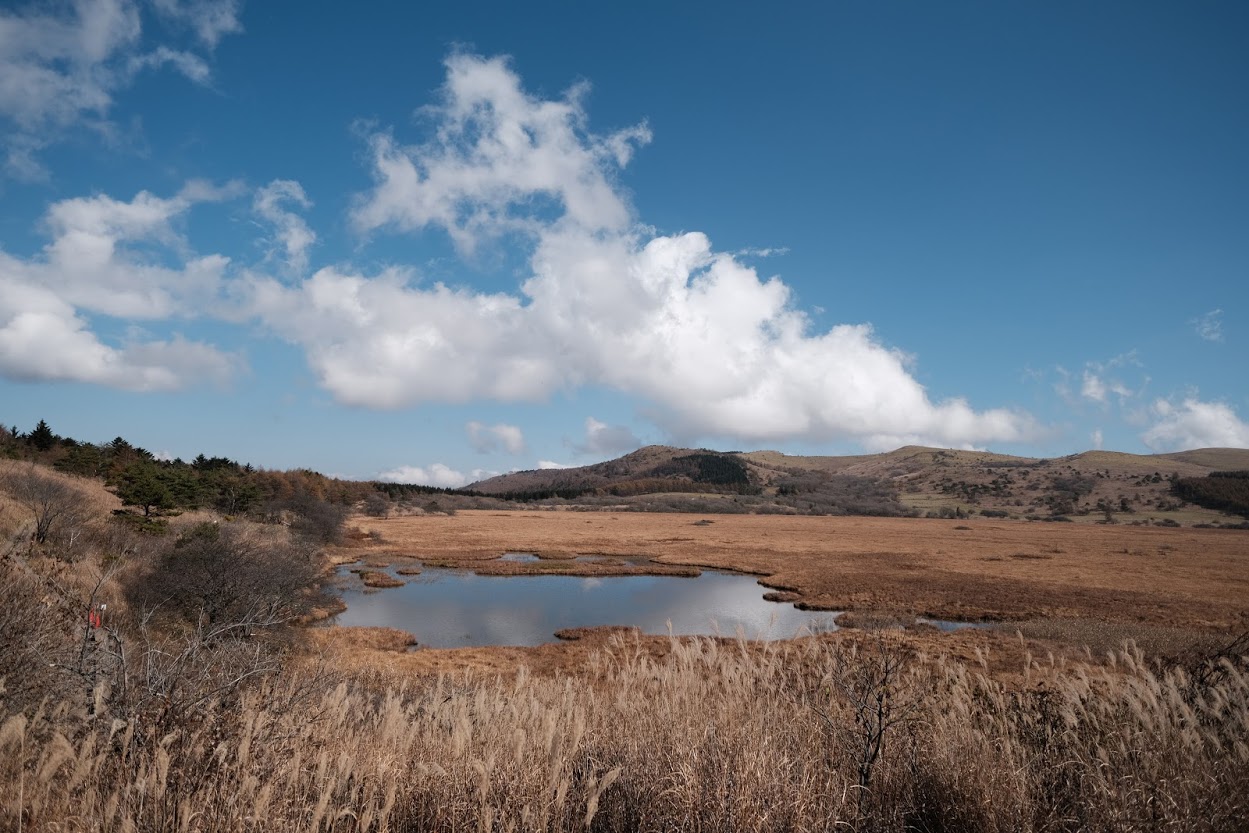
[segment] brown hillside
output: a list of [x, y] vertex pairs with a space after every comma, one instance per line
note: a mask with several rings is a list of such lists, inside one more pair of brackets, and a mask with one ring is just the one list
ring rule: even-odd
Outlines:
[[1166, 454], [1154, 455], [1161, 459], [1173, 460], [1215, 470], [1249, 470], [1249, 449], [1229, 448], [1205, 448]]
[[[690, 484], [689, 478], [669, 477], [655, 473], [678, 458], [707, 452], [699, 450], [657, 445], [645, 447], [619, 458], [587, 466], [564, 469], [533, 470], [514, 472], [471, 484], [468, 488], [490, 495], [557, 489], [595, 489], [606, 488], [641, 479], [668, 479], [672, 481], [669, 485], [678, 487]], [[680, 487], [670, 491], [684, 491]]]
[[[855, 506], [882, 507], [881, 500], [830, 505], [826, 494], [874, 484], [880, 494], [892, 493], [895, 509], [923, 514], [982, 513], [1006, 517], [1047, 519], [1055, 516], [1108, 523], [1221, 523], [1231, 520], [1227, 515], [1181, 503], [1171, 493], [1171, 478], [1203, 477], [1213, 471], [1249, 469], [1249, 449], [1204, 449], [1160, 455], [1141, 455], [1099, 450], [1058, 458], [1029, 458], [986, 452], [909, 446], [881, 454], [836, 456], [790, 456], [777, 451], [719, 452], [650, 445], [618, 459], [579, 468], [516, 472], [477, 483], [470, 488], [492, 495], [564, 491], [563, 497], [590, 501], [607, 496], [620, 497], [622, 507], [644, 495], [746, 491], [754, 495], [724, 504], [724, 511], [859, 514]], [[745, 464], [750, 489], [705, 482], [672, 469], [692, 455], [711, 455]], [[717, 511], [711, 506], [700, 506], [697, 511]]]

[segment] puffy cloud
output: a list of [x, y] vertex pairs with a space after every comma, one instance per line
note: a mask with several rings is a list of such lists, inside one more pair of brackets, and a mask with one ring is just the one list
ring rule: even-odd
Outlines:
[[273, 227], [273, 237], [270, 241], [269, 257], [277, 256], [277, 248], [281, 247], [283, 260], [291, 271], [301, 273], [307, 269], [308, 259], [307, 250], [316, 242], [316, 235], [299, 215], [283, 207], [284, 204], [292, 204], [304, 210], [312, 206], [299, 182], [289, 180], [276, 180], [257, 190], [253, 202], [253, 211]]
[[371, 277], [340, 269], [323, 269], [297, 287], [257, 278], [249, 288], [253, 311], [278, 332], [303, 348], [321, 383], [342, 402], [372, 407], [399, 407], [422, 401], [540, 400], [559, 390], [594, 383], [651, 400], [655, 418], [673, 433], [759, 440], [856, 438], [875, 447], [902, 440], [954, 445], [1027, 440], [1037, 429], [1028, 415], [1006, 410], [977, 411], [960, 398], [934, 403], [909, 372], [906, 357], [876, 340], [869, 325], [841, 325], [816, 333], [780, 279], [764, 279], [732, 255], [716, 252], [702, 233], [649, 236], [613, 180], [636, 146], [650, 137], [644, 125], [602, 136], [588, 132], [580, 87], [557, 101], [530, 97], [504, 60], [455, 55], [450, 60], [441, 102], [428, 111], [436, 125], [429, 143], [404, 148], [388, 133], [370, 139], [376, 186], [356, 200], [352, 220], [360, 230], [442, 228], [464, 252], [508, 234], [531, 242], [531, 275], [514, 295], [419, 285], [410, 273], [393, 269]]
[[[144, 50], [141, 4], [135, 0], [76, 0], [72, 3], [32, 4], [25, 10], [0, 12], [0, 118], [11, 121], [15, 129], [3, 139], [8, 172], [29, 180], [47, 175], [38, 160], [38, 152], [66, 128], [76, 124], [104, 127], [116, 92], [129, 85], [139, 71], [171, 66], [196, 83], [207, 83], [211, 72], [202, 56], [162, 44]], [[222, 35], [239, 30], [236, 0], [154, 0], [156, 7], [169, 17], [187, 21], [211, 49]]]
[[1211, 447], [1226, 447], [1249, 448], [1249, 425], [1239, 419], [1231, 406], [1217, 402], [1204, 402], [1190, 396], [1177, 405], [1159, 398], [1153, 405], [1154, 424], [1141, 435], [1143, 442], [1154, 451], [1169, 451]]
[[341, 402], [368, 407], [395, 408], [421, 401], [464, 402], [485, 397], [506, 401], [537, 400], [563, 382], [563, 373], [554, 357], [544, 354], [531, 331], [518, 299], [507, 295], [488, 295], [450, 289], [440, 284], [427, 291], [409, 286], [409, 274], [394, 269], [369, 278], [326, 267], [294, 288], [270, 279], [253, 278], [247, 289], [249, 309], [279, 333], [302, 347], [321, 384]]
[[470, 483], [470, 478], [463, 473], [440, 463], [435, 463], [427, 467], [403, 466], [382, 472], [376, 478], [382, 482], [398, 483], [431, 486], [441, 488], [460, 488]]
[[[221, 188], [193, 181], [174, 197], [164, 199], [142, 191], [127, 203], [102, 195], [64, 200], [52, 205], [43, 222], [53, 238], [38, 257], [20, 262], [10, 259], [9, 266], [27, 281], [54, 290], [63, 301], [83, 309], [129, 319], [158, 319], [197, 309], [218, 295], [228, 259], [219, 255], [196, 257], [188, 254], [189, 248], [171, 223], [196, 203], [227, 198], [238, 192], [234, 185]], [[171, 256], [184, 262], [176, 269], [164, 264]]]
[[163, 319], [190, 312], [217, 295], [228, 260], [219, 256], [187, 257], [177, 269], [160, 263], [156, 250], [186, 250], [170, 222], [196, 202], [225, 197], [229, 191], [193, 182], [175, 197], [164, 199], [142, 192], [128, 203], [101, 196], [64, 200], [51, 206], [44, 223], [53, 238], [39, 256], [22, 260], [0, 251], [0, 374], [14, 379], [86, 382], [133, 390], [172, 390], [197, 381], [225, 382], [237, 369], [241, 360], [206, 344], [177, 337], [162, 341], [132, 335], [120, 346], [105, 345], [91, 330], [83, 311], [130, 319]]
[[502, 423], [491, 426], [487, 426], [477, 421], [469, 421], [465, 427], [471, 446], [480, 453], [492, 453], [501, 448], [511, 454], [520, 454], [526, 451], [526, 443], [522, 431], [519, 427]]
[[1099, 428], [1092, 431], [1090, 436], [1090, 440], [1093, 448], [1100, 451], [1103, 448], [1104, 438], [1102, 430]]
[[24, 381], [66, 381], [85, 382], [138, 391], [179, 389], [192, 381], [226, 381], [236, 370], [239, 360], [209, 345], [176, 337], [167, 341], [134, 341], [119, 348], [103, 344], [69, 305], [48, 290], [10, 278], [9, 259], [0, 254], [0, 375]]
[[575, 223], [585, 230], [617, 230], [630, 221], [630, 209], [610, 180], [612, 170], [627, 163], [635, 145], [649, 141], [651, 132], [642, 124], [602, 137], [587, 133], [581, 101], [587, 88], [582, 85], [573, 88], [562, 100], [542, 101], [527, 95], [504, 58], [483, 59], [459, 53], [449, 58], [441, 103], [427, 110], [439, 122], [435, 138], [426, 145], [403, 147], [387, 134], [377, 134], [369, 141], [378, 185], [355, 205], [352, 222], [364, 232], [390, 225], [401, 230], [415, 230], [433, 224], [446, 230], [462, 250], [471, 251], [481, 237], [493, 237], [510, 230], [530, 230], [542, 222], [540, 209], [527, 216], [518, 210], [546, 196], [562, 204], [562, 221]]
[[538, 470], [556, 470], [573, 468], [574, 466], [570, 464], [563, 464], [558, 462], [547, 460], [540, 460], [538, 463]]
[[574, 445], [574, 449], [580, 454], [614, 454], [633, 450], [642, 445], [641, 440], [625, 425], [609, 425], [598, 420], [591, 416], [585, 420], [585, 439]]
[[1207, 341], [1218, 342], [1223, 341], [1222, 324], [1222, 309], [1215, 309], [1190, 321], [1199, 337]]
[[1089, 370], [1084, 370], [1083, 381], [1081, 395], [1086, 398], [1101, 403], [1106, 402], [1106, 385], [1099, 376]]

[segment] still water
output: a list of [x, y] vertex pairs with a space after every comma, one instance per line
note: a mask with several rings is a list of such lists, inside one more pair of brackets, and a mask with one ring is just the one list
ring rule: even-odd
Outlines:
[[636, 626], [648, 634], [667, 634], [686, 635], [742, 635], [751, 639], [782, 639], [809, 632], [835, 630], [834, 613], [802, 611], [792, 605], [766, 601], [755, 577], [707, 571], [697, 578], [635, 575], [631, 576], [580, 577], [560, 575], [481, 576], [468, 571], [426, 567], [419, 576], [402, 577], [407, 583], [402, 587], [369, 592], [357, 586], [341, 592], [348, 609], [335, 618], [337, 624], [347, 626], [389, 626], [413, 633], [421, 646], [440, 648], [496, 645], [531, 646], [556, 641], [554, 632], [567, 628], [618, 625]]

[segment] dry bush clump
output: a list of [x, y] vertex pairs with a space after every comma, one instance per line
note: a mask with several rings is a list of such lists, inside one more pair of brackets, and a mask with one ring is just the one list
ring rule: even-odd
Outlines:
[[99, 530], [104, 517], [119, 504], [116, 498], [104, 490], [97, 481], [67, 475], [29, 463], [0, 460], [0, 535], [7, 539], [20, 535], [31, 543], [48, 549], [63, 560], [73, 560], [82, 552], [81, 536]]
[[405, 584], [404, 580], [398, 579], [383, 571], [377, 570], [361, 570], [358, 574], [362, 583], [367, 587], [380, 589], [387, 588], [399, 587]]
[[413, 687], [376, 689], [350, 680], [327, 684], [295, 672], [265, 678], [230, 702], [210, 700], [173, 727], [78, 713], [67, 703], [20, 712], [0, 706], [0, 827], [31, 830], [373, 830], [664, 831], [879, 830], [1047, 831], [1106, 830], [1237, 830], [1249, 826], [1249, 674], [1240, 662], [1225, 658], [1208, 677], [1153, 667], [1133, 648], [1117, 653], [1115, 665], [1059, 668], [1029, 662], [1032, 688], [1012, 691], [976, 666], [911, 654], [902, 639], [884, 636], [761, 645], [703, 639], [676, 642], [660, 660], [622, 636], [594, 659], [581, 678], [443, 676]]

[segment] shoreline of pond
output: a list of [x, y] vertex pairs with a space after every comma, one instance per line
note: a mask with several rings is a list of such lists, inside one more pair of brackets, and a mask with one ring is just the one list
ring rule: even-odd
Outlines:
[[[643, 557], [591, 554], [545, 559], [536, 554], [509, 552], [491, 558], [421, 559], [412, 556], [379, 558], [376, 554], [350, 562], [340, 558], [334, 570], [341, 606], [322, 623], [332, 627], [388, 627], [413, 634], [422, 648], [533, 646], [565, 641], [599, 631], [636, 629], [649, 636], [734, 636], [770, 640], [836, 630], [837, 611], [808, 611], [785, 600], [778, 603], [758, 576], [749, 572], [660, 563]], [[465, 633], [450, 634], [449, 621], [475, 620]], [[510, 629], [482, 621], [515, 619]], [[369, 598], [373, 612], [360, 614], [359, 603]], [[577, 584], [549, 584], [549, 579], [564, 577]], [[429, 619], [429, 607], [439, 607], [442, 618]], [[667, 579], [688, 579], [692, 584], [668, 585]], [[493, 584], [498, 577], [516, 579], [516, 583]], [[440, 584], [432, 594], [419, 586]], [[448, 600], [460, 593], [461, 603]], [[576, 597], [592, 594], [591, 600]]]

